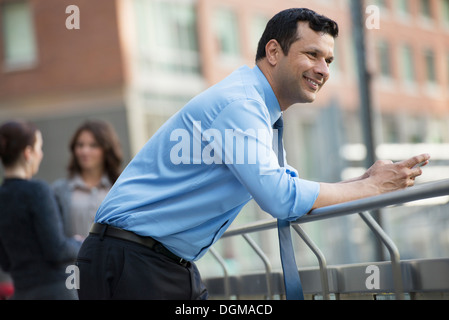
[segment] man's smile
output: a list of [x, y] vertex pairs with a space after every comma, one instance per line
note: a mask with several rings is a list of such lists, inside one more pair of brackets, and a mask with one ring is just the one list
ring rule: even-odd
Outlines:
[[322, 80], [320, 81], [310, 78], [306, 76], [304, 76], [304, 78], [307, 82], [308, 83], [310, 88], [316, 91], [317, 90], [322, 86], [323, 82]]

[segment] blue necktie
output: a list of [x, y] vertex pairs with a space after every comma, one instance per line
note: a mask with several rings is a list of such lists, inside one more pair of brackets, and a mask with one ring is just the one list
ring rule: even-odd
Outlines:
[[[286, 220], [281, 220], [279, 218], [277, 222], [278, 226], [278, 232], [280, 248], [281, 261], [283, 270], [286, 295], [286, 300], [304, 300], [304, 296], [298, 270], [297, 268], [290, 230], [290, 222]], [[278, 161], [280, 166], [284, 167], [283, 140], [282, 136], [283, 134], [283, 116], [280, 117], [273, 126], [273, 129], [278, 129]]]

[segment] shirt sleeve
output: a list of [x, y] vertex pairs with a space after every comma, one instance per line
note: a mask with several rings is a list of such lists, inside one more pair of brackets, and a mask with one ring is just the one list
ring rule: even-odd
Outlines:
[[310, 211], [319, 193], [319, 183], [298, 178], [297, 171], [290, 167], [280, 167], [272, 145], [273, 132], [269, 115], [266, 106], [255, 100], [236, 101], [226, 107], [213, 123], [213, 127], [221, 131], [224, 138], [222, 148], [224, 163], [238, 180], [249, 192], [261, 208], [276, 218], [293, 221]]

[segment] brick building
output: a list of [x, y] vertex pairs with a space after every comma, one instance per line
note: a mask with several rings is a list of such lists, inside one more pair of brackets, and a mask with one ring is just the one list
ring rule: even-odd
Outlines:
[[[87, 117], [99, 117], [111, 121], [118, 131], [126, 154], [129, 159], [128, 136], [126, 118], [126, 107], [122, 97], [125, 80], [120, 39], [118, 29], [116, 2], [107, 0], [85, 1], [48, 0], [40, 1], [1, 1], [0, 3], [0, 69], [0, 118], [2, 122], [8, 119], [17, 117], [29, 119], [37, 123], [43, 132], [45, 157], [39, 174], [42, 178], [51, 181], [66, 174], [65, 169], [68, 157], [68, 142], [76, 127]], [[66, 28], [66, 19], [71, 15], [66, 13], [66, 8], [75, 2], [79, 8], [81, 25], [79, 30]]]
[[[221, 79], [242, 64], [254, 65], [254, 55], [259, 37], [268, 19], [277, 12], [288, 7], [307, 6], [339, 21], [341, 34], [337, 41], [331, 79], [314, 105], [297, 106], [288, 111], [289, 133], [286, 143], [290, 150], [290, 162], [302, 168], [305, 175], [311, 178], [337, 180], [346, 159], [340, 160], [337, 145], [361, 143], [361, 131], [358, 113], [358, 93], [354, 47], [350, 18], [350, 0], [295, 1], [291, 0], [273, 1], [199, 0], [95, 0], [0, 0], [1, 19], [0, 48], [1, 71], [0, 76], [0, 118], [23, 117], [36, 121], [43, 129], [46, 142], [46, 157], [39, 175], [50, 180], [63, 174], [67, 152], [66, 143], [75, 127], [86, 117], [102, 117], [110, 120], [118, 129], [128, 160], [165, 120], [193, 96]], [[373, 96], [376, 118], [376, 140], [380, 143], [448, 142], [449, 34], [449, 5], [447, 0], [368, 1], [379, 9], [378, 25], [366, 30], [369, 68], [373, 78]], [[72, 4], [79, 8], [80, 29], [67, 29], [66, 22], [74, 14], [66, 9]], [[323, 172], [323, 162], [330, 150], [339, 164]]]

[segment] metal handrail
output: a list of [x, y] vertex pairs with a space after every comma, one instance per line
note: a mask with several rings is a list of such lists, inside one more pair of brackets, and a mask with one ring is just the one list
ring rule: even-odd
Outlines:
[[[413, 201], [449, 195], [449, 179], [445, 180], [417, 185], [413, 187], [380, 195], [321, 208], [316, 209], [298, 219], [290, 223], [294, 224], [305, 223], [343, 216], [382, 208], [393, 205], [401, 204]], [[266, 219], [230, 229], [221, 236], [224, 238], [239, 235], [246, 233], [251, 233], [277, 228], [277, 219]]]
[[[316, 209], [292, 223], [294, 229], [316, 256], [320, 265], [321, 279], [323, 291], [323, 296], [325, 299], [329, 297], [329, 286], [327, 276], [327, 268], [324, 256], [318, 248], [299, 226], [299, 224], [322, 220], [352, 214], [358, 213], [363, 220], [388, 249], [391, 257], [394, 285], [397, 299], [404, 299], [399, 251], [394, 243], [371, 216], [368, 211], [374, 210], [393, 205], [397, 205], [419, 200], [449, 195], [449, 179], [439, 181], [421, 184], [414, 187], [358, 200]], [[273, 219], [267, 220], [259, 221], [231, 229], [225, 232], [221, 238], [243, 235], [247, 239], [247, 234], [277, 228], [277, 220]], [[260, 248], [252, 246], [260, 256]]]

